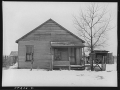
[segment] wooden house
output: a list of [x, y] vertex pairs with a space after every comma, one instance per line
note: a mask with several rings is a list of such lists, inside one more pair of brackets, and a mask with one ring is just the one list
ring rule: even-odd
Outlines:
[[31, 62], [33, 62], [33, 68], [48, 69], [52, 70], [53, 69], [58, 67], [61, 68], [66, 68], [70, 69], [72, 65], [75, 66], [81, 66], [82, 64], [82, 59], [84, 44], [85, 42], [77, 36], [69, 31], [53, 20], [51, 19], [48, 20], [25, 35], [16, 41], [17, 44], [18, 42], [18, 48], [19, 68], [31, 68]]

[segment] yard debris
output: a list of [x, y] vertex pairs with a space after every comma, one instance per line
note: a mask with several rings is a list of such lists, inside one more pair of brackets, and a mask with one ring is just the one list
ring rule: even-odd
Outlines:
[[99, 76], [99, 75], [95, 78], [100, 79], [104, 79], [104, 77], [103, 76]]

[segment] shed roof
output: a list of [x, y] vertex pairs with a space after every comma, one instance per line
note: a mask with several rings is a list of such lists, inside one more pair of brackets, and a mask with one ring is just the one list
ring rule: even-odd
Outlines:
[[99, 53], [108, 53], [110, 51], [102, 50], [95, 50], [92, 52]]
[[71, 32], [59, 24], [50, 18], [50, 19], [45, 22], [34, 29], [20, 38], [17, 40], [16, 39], [16, 43], [17, 43], [22, 39], [33, 32], [34, 31], [41, 27], [48, 22], [51, 21], [53, 22], [64, 30], [65, 30], [73, 35], [73, 36], [82, 41], [82, 43], [85, 43], [85, 41], [80, 38], [76, 35]]
[[10, 56], [18, 56], [18, 51], [11, 51]]

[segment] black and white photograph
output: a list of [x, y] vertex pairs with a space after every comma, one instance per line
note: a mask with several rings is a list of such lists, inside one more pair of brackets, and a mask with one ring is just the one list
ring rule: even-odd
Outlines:
[[118, 2], [38, 2], [2, 1], [3, 28], [3, 46], [2, 69], [2, 87], [39, 87], [46, 86], [44, 87], [50, 86], [57, 87], [55, 86], [80, 87], [86, 87], [90, 86], [95, 87], [118, 87], [117, 78], [117, 46], [117, 24]]

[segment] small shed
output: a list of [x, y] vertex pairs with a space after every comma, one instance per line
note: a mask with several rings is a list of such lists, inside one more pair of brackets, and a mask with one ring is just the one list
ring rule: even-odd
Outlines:
[[110, 51], [102, 50], [95, 50], [92, 52], [96, 55], [95, 56], [94, 58], [102, 60], [100, 61], [99, 64], [103, 63], [102, 62], [103, 57], [106, 56], [106, 62], [107, 60], [108, 52]]
[[90, 59], [91, 63], [90, 61], [91, 66], [91, 70], [94, 70], [97, 71], [95, 70], [100, 71], [98, 70], [102, 71], [100, 70], [105, 71], [106, 69], [106, 64], [108, 53], [110, 51], [102, 50], [94, 50], [93, 53], [90, 53]]
[[11, 65], [15, 64], [17, 62], [18, 56], [18, 51], [11, 51], [10, 55], [10, 59]]
[[[95, 58], [99, 59], [103, 59], [103, 56], [106, 56], [106, 64], [114, 64], [114, 60], [113, 55], [112, 53], [109, 53], [109, 51], [103, 50], [94, 50], [93, 53], [95, 53]], [[101, 61], [100, 63], [102, 63]]]

